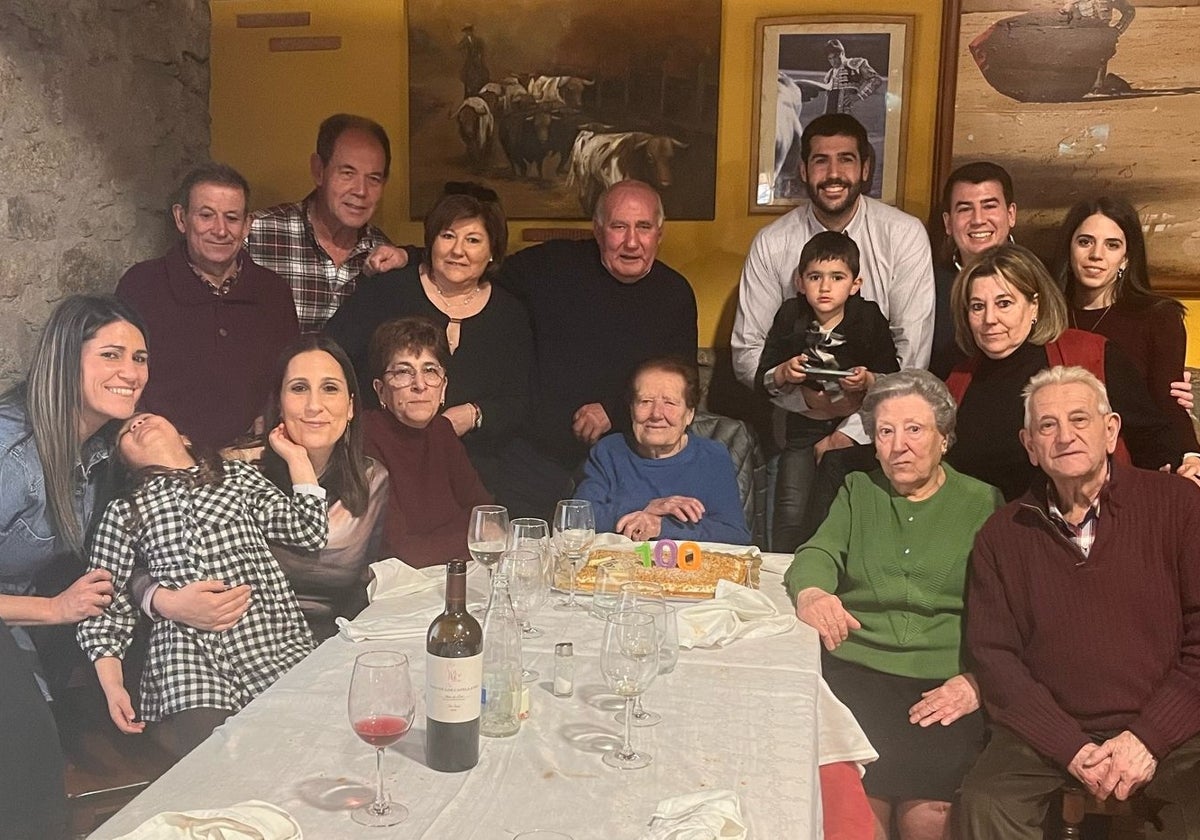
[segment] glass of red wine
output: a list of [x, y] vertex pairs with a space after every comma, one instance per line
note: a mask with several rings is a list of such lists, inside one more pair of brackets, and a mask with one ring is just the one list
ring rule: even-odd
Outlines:
[[382, 769], [383, 749], [397, 742], [410, 729], [415, 707], [415, 697], [410, 679], [408, 658], [403, 654], [392, 651], [374, 651], [361, 654], [356, 658], [348, 696], [348, 714], [353, 729], [358, 736], [376, 749], [377, 787], [375, 801], [352, 812], [353, 821], [363, 825], [378, 827], [396, 825], [408, 817], [408, 809], [390, 800], [385, 793]]

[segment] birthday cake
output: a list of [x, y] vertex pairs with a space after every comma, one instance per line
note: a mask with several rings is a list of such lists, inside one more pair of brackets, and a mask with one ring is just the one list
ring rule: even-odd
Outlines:
[[[598, 565], [609, 560], [627, 561], [634, 566], [634, 580], [659, 583], [667, 597], [697, 599], [706, 599], [714, 596], [718, 580], [723, 579], [742, 585], [753, 585], [762, 559], [752, 554], [735, 554], [702, 549], [698, 564], [691, 568], [677, 566], [663, 567], [652, 562], [650, 566], [645, 566], [641, 555], [635, 551], [610, 548], [598, 548], [590, 551], [586, 565], [577, 572], [576, 590], [583, 593], [591, 593], [595, 589]], [[561, 566], [556, 570], [555, 587], [566, 591], [570, 584], [569, 567]]]

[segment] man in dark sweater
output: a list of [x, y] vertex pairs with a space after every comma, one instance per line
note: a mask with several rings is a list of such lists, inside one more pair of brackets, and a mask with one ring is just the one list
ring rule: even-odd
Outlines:
[[610, 430], [629, 430], [630, 418], [624, 391], [633, 369], [651, 357], [674, 355], [694, 363], [697, 349], [697, 312], [694, 291], [682, 275], [655, 259], [663, 233], [663, 212], [660, 197], [648, 184], [625, 180], [610, 187], [598, 201], [593, 222], [595, 242], [552, 241], [520, 252], [505, 259], [498, 282], [523, 301], [529, 311], [535, 344], [534, 407], [528, 438], [562, 469], [572, 473], [586, 456], [589, 447]]
[[221, 447], [252, 428], [264, 405], [276, 362], [283, 348], [300, 335], [290, 287], [279, 275], [255, 263], [242, 246], [249, 223], [247, 182], [234, 168], [213, 162], [194, 168], [185, 178], [172, 212], [182, 240], [163, 256], [131, 267], [117, 284], [116, 295], [133, 307], [144, 319], [153, 356], [153, 374], [143, 394], [142, 409], [165, 416], [196, 445]]
[[992, 739], [962, 786], [963, 835], [974, 840], [1038, 838], [1051, 796], [1072, 776], [1098, 798], [1126, 799], [1139, 788], [1166, 804], [1160, 812], [1163, 829], [1153, 837], [1194, 838], [1200, 836], [1200, 631], [1200, 557], [1193, 541], [1200, 530], [1200, 494], [1189, 479], [1112, 463], [1121, 418], [1110, 411], [1104, 386], [1082, 368], [1057, 367], [1035, 374], [1026, 390], [1025, 428], [1020, 435], [1032, 462], [1044, 470], [1050, 481], [994, 514], [977, 535], [968, 590], [966, 639], [982, 695], [993, 724]]

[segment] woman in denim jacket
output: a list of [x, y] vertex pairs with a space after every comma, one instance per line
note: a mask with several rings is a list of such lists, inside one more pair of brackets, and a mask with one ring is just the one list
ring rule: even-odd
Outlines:
[[109, 454], [108, 421], [130, 418], [148, 378], [145, 331], [137, 314], [112, 296], [73, 296], [63, 301], [51, 315], [34, 354], [26, 380], [0, 397], [0, 636], [0, 719], [8, 722], [0, 734], [0, 835], [54, 837], [62, 820], [62, 762], [50, 712], [42, 697], [48, 695], [40, 660], [25, 626], [74, 624], [86, 616], [98, 615], [112, 599], [108, 572], [96, 571], [81, 575], [60, 591], [47, 585], [45, 578], [63, 574], [79, 575], [83, 567], [80, 559], [101, 465]]

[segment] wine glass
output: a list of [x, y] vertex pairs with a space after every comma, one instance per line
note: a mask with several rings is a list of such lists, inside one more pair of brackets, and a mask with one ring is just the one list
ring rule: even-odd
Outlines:
[[576, 599], [576, 585], [577, 573], [586, 561], [588, 550], [595, 538], [594, 515], [590, 501], [576, 499], [560, 500], [556, 508], [553, 529], [555, 547], [558, 553], [566, 559], [570, 567], [570, 588], [569, 597], [556, 605], [555, 609], [565, 611], [587, 609], [584, 605]]
[[479, 505], [472, 508], [468, 527], [467, 544], [472, 558], [485, 567], [488, 571], [490, 587], [495, 567], [506, 547], [509, 524], [508, 510], [504, 507], [497, 505]]
[[[650, 600], [641, 602], [637, 607], [637, 611], [650, 614], [654, 619], [659, 641], [659, 662], [658, 675], [664, 675], [673, 672], [678, 661], [679, 650], [678, 633], [674, 606], [665, 603]], [[632, 725], [642, 727], [655, 725], [663, 719], [661, 714], [644, 708], [642, 704], [642, 696], [638, 695], [634, 704]], [[625, 710], [615, 715], [618, 722], [625, 723]]]
[[[510, 549], [503, 553], [501, 561], [501, 570], [508, 575], [510, 597], [515, 615], [523, 630], [530, 625], [529, 616], [544, 604], [548, 596], [548, 587], [543, 571], [543, 559], [537, 551], [526, 549]], [[522, 666], [522, 682], [533, 682], [538, 678], [539, 672]]]
[[[509, 527], [508, 549], [527, 549], [536, 551], [540, 556], [542, 564], [542, 575], [545, 582], [546, 597], [550, 596], [548, 591], [552, 581], [553, 565], [552, 561], [553, 553], [550, 546], [550, 525], [543, 519], [523, 517], [511, 520]], [[526, 639], [539, 637], [543, 635], [542, 629], [533, 626], [527, 620], [522, 628], [522, 637]], [[531, 615], [544, 604], [544, 600], [531, 611]]]
[[353, 729], [358, 736], [376, 749], [377, 787], [375, 801], [352, 812], [353, 821], [366, 826], [379, 827], [395, 825], [406, 819], [409, 813], [407, 808], [390, 800], [385, 793], [382, 769], [383, 749], [396, 742], [410, 729], [415, 707], [415, 698], [409, 674], [409, 664], [406, 655], [392, 651], [374, 651], [361, 654], [355, 660], [348, 698], [348, 716]]
[[634, 610], [618, 610], [607, 615], [600, 660], [601, 670], [607, 685], [618, 695], [626, 699], [626, 713], [623, 744], [620, 749], [606, 753], [603, 758], [604, 764], [621, 769], [636, 769], [647, 766], [653, 758], [648, 754], [634, 750], [631, 743], [632, 706], [635, 698], [645, 691], [657, 675], [659, 647], [654, 617], [647, 613]]
[[[666, 607], [663, 585], [649, 581], [632, 581], [622, 585], [618, 608], [625, 610], [641, 610], [652, 605]], [[633, 705], [633, 725], [638, 727], [653, 726], [661, 721], [661, 714], [644, 709], [640, 694]], [[616, 716], [617, 721], [624, 723], [626, 711], [622, 710]]]

